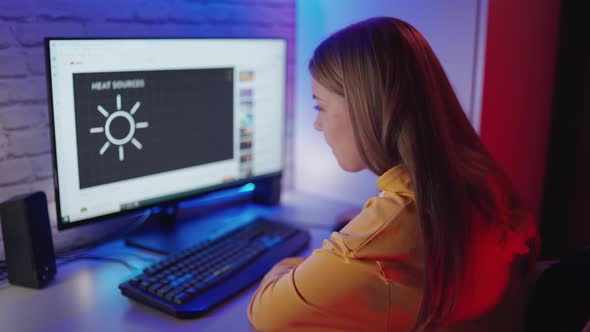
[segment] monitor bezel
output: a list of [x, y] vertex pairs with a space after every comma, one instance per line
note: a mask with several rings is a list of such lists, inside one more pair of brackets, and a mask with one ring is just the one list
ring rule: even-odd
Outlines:
[[[279, 37], [258, 37], [254, 38], [246, 37], [163, 37], [44, 37], [44, 43], [47, 91], [49, 117], [49, 125], [51, 144], [52, 165], [57, 228], [60, 231], [100, 222], [119, 217], [128, 216], [143, 210], [150, 209], [158, 206], [175, 204], [200, 197], [216, 191], [238, 187], [250, 183], [254, 183], [272, 178], [281, 178], [285, 168], [287, 123], [287, 91], [289, 85], [287, 81], [288, 69], [288, 39]], [[149, 204], [89, 218], [67, 223], [62, 221], [59, 188], [59, 181], [56, 148], [55, 127], [53, 101], [50, 42], [56, 40], [69, 40], [73, 41], [86, 40], [206, 40], [229, 40], [244, 41], [248, 40], [263, 41], [269, 40], [280, 41], [284, 44], [284, 57], [285, 61], [283, 66], [285, 81], [283, 95], [283, 126], [281, 162], [280, 171], [250, 177], [216, 185], [200, 188], [196, 188], [185, 195], [178, 193], [182, 196], [171, 199], [163, 199]]]

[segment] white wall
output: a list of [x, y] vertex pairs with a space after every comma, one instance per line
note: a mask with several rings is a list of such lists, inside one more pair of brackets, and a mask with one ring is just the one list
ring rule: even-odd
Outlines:
[[294, 188], [298, 191], [315, 194], [359, 205], [378, 192], [375, 185], [376, 176], [368, 171], [352, 174], [341, 170], [324, 141], [322, 134], [317, 132], [313, 128], [315, 113], [312, 108], [311, 87], [307, 64], [316, 46], [330, 34], [352, 23], [374, 16], [390, 16], [402, 19], [415, 26], [427, 39], [442, 63], [464, 109], [475, 128], [479, 128], [485, 40], [485, 32], [488, 0], [341, 0], [301, 0], [296, 2], [296, 41], [294, 151]]

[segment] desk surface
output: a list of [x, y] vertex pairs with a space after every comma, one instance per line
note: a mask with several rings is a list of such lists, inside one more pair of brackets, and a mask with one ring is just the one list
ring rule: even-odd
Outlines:
[[[131, 300], [121, 295], [117, 285], [154, 261], [159, 256], [124, 245], [121, 240], [103, 245], [92, 253], [91, 257], [115, 259], [112, 261], [84, 259], [60, 265], [55, 279], [46, 289], [36, 290], [9, 285], [0, 290], [0, 330], [7, 331], [160, 331], [253, 331], [246, 314], [249, 301], [258, 284], [246, 289], [203, 317], [191, 320], [179, 320]], [[312, 202], [307, 198], [287, 196], [280, 207], [272, 208], [274, 214], [289, 222], [293, 222], [310, 230], [311, 238], [310, 246], [300, 255], [309, 255], [313, 249], [320, 247], [322, 240], [330, 236], [330, 225], [338, 213], [351, 208], [350, 205], [333, 202], [322, 202], [316, 199]], [[131, 266], [127, 266], [116, 259], [123, 260]]]

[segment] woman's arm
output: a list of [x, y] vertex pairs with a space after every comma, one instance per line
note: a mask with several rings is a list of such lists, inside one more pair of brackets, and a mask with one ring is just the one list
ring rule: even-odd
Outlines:
[[[289, 258], [280, 262], [264, 277], [249, 306], [248, 314], [251, 322], [259, 331], [282, 331], [311, 329], [315, 330], [336, 331], [365, 329], [368, 323], [377, 330], [384, 330], [387, 324], [388, 310], [388, 283], [381, 278], [378, 265], [371, 261], [363, 261], [341, 255], [332, 241], [325, 241], [322, 249], [315, 250], [311, 256], [304, 260], [297, 258]], [[331, 238], [340, 236], [336, 233]]]

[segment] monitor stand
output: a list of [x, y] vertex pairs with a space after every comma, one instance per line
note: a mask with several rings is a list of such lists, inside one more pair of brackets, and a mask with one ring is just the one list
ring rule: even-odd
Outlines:
[[163, 254], [169, 254], [189, 247], [201, 241], [229, 231], [247, 223], [260, 216], [268, 215], [270, 211], [267, 207], [278, 203], [280, 195], [280, 176], [261, 181], [256, 183], [255, 189], [248, 185], [215, 192], [200, 198], [179, 203], [171, 203], [152, 210], [152, 215], [136, 230], [126, 237], [125, 242], [128, 245]]
[[163, 254], [169, 254], [184, 249], [204, 240], [229, 231], [254, 220], [258, 216], [268, 214], [268, 210], [254, 203], [250, 200], [242, 200], [234, 201], [195, 209], [180, 205], [173, 204], [160, 207], [157, 212], [152, 212], [151, 216], [141, 226], [126, 237], [125, 242], [128, 245]]
[[128, 245], [151, 251], [153, 251], [164, 254], [168, 254], [181, 249], [187, 246], [188, 239], [190, 232], [185, 236], [186, 230], [181, 230], [180, 223], [177, 223], [178, 207], [176, 203], [162, 208], [157, 208], [158, 212], [153, 211], [157, 209], [152, 209], [152, 213], [142, 225], [125, 238], [125, 243]]

